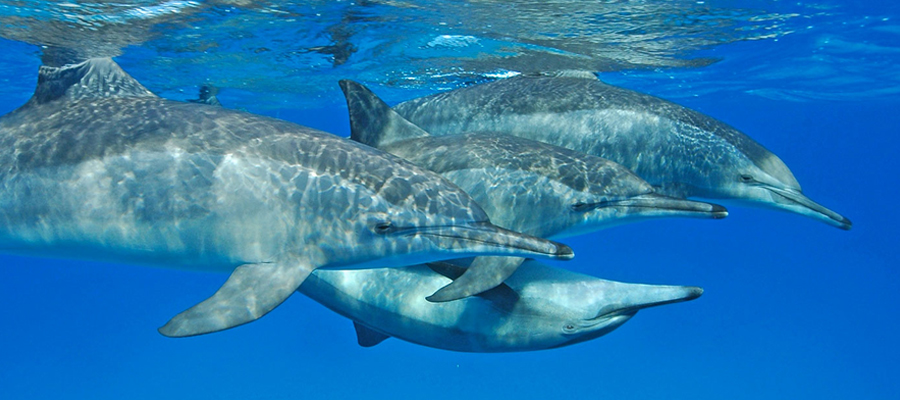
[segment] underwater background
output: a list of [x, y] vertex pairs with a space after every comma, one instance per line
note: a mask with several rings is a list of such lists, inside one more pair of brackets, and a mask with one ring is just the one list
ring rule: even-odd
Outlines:
[[125, 70], [161, 97], [182, 100], [196, 98], [200, 85], [216, 86], [223, 105], [288, 120], [344, 136], [349, 134], [346, 108], [336, 80], [354, 78], [392, 103], [522, 72], [557, 69], [597, 70], [604, 81], [671, 100], [731, 124], [783, 158], [811, 198], [853, 220], [853, 230], [843, 231], [801, 216], [725, 202], [731, 214], [723, 220], [674, 219], [646, 221], [564, 240], [577, 253], [574, 260], [553, 265], [606, 279], [640, 283], [697, 285], [706, 290], [698, 300], [645, 310], [608, 336], [569, 347], [527, 353], [469, 354], [432, 349], [392, 339], [372, 348], [359, 348], [351, 322], [298, 293], [260, 321], [219, 333], [184, 339], [167, 339], [155, 330], [176, 313], [215, 292], [227, 275], [66, 260], [0, 255], [0, 399], [221, 399], [416, 398], [819, 399], [900, 399], [900, 260], [898, 249], [900, 161], [900, 4], [894, 1], [645, 1], [584, 2], [400, 1], [263, 2], [237, 1], [0, 2], [0, 115], [16, 109], [32, 95], [44, 46], [72, 48], [84, 54], [113, 56]]

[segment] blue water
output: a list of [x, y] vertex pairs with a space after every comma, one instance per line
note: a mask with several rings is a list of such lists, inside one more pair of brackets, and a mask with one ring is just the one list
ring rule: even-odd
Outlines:
[[[606, 7], [622, 6], [621, 12], [563, 28], [544, 20], [541, 46], [570, 51], [591, 42], [615, 56], [600, 77], [609, 82], [669, 99], [736, 126], [785, 160], [810, 197], [852, 219], [854, 228], [845, 232], [797, 215], [733, 205], [724, 221], [658, 220], [619, 227], [565, 241], [576, 251], [577, 259], [558, 266], [612, 280], [702, 286], [706, 292], [698, 300], [646, 310], [608, 336], [566, 348], [515, 354], [464, 354], [431, 349], [392, 339], [370, 349], [358, 347], [351, 322], [298, 294], [261, 320], [224, 332], [187, 339], [168, 339], [155, 330], [172, 316], [217, 290], [226, 275], [120, 265], [0, 255], [0, 399], [160, 399], [476, 398], [759, 399], [900, 399], [900, 266], [897, 248], [900, 102], [900, 12], [894, 2], [643, 2], [610, 2]], [[319, 2], [289, 16], [247, 8], [214, 5], [191, 16], [141, 1], [144, 15], [154, 10], [173, 17], [150, 28], [149, 39], [127, 45], [116, 61], [155, 92], [174, 99], [190, 99], [201, 82], [223, 87], [220, 99], [229, 106], [278, 117], [346, 136], [350, 130], [336, 79], [359, 79], [393, 102], [484, 80], [499, 71], [515, 70], [508, 60], [481, 61], [469, 53], [462, 63], [452, 51], [477, 37], [484, 52], [493, 53], [535, 31], [520, 20], [503, 22], [504, 12], [465, 18], [461, 2], [440, 1], [423, 8]], [[51, 10], [23, 21], [20, 2], [1, 5], [0, 114], [15, 109], [30, 97], [40, 59], [39, 39], [76, 42], [63, 28], [95, 23], [88, 14], [117, 27], [113, 14], [90, 14], [92, 5], [55, 13], [49, 3], [33, 2], [35, 10]], [[341, 21], [355, 51], [345, 58], [337, 45], [334, 21]], [[686, 11], [656, 20], [653, 5], [677, 7]], [[51, 26], [40, 25], [80, 12], [83, 18]], [[75, 32], [122, 35], [102, 28]], [[444, 21], [436, 9], [461, 13]], [[456, 65], [452, 71], [437, 71], [442, 63]], [[642, 65], [625, 61], [643, 53]], [[231, 13], [247, 17], [244, 27]], [[526, 49], [538, 46], [532, 36]], [[483, 20], [497, 19], [490, 29]]]

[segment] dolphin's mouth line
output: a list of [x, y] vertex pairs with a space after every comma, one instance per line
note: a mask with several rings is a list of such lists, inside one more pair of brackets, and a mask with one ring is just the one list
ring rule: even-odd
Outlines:
[[553, 252], [547, 252], [537, 251], [536, 249], [520, 246], [510, 243], [502, 243], [489, 241], [481, 239], [464, 237], [437, 233], [422, 233], [429, 236], [449, 238], [470, 242], [484, 244], [486, 245], [504, 248], [511, 248], [528, 252], [545, 254], [550, 255], [561, 255], [563, 252], [561, 246], [553, 245], [557, 249]]
[[493, 245], [501, 246], [505, 246], [505, 244], [479, 239], [467, 238], [459, 236], [441, 234], [437, 233], [429, 233], [420, 233], [425, 235], [437, 237], [442, 237], [456, 239], [464, 241]]
[[626, 307], [602, 313], [592, 318], [583, 320], [593, 325], [614, 317], [623, 315], [636, 313], [638, 311], [643, 308], [649, 307], [649, 305], [644, 305], [640, 306], [634, 306]]
[[390, 233], [407, 236], [418, 234], [426, 234], [433, 235], [435, 234], [428, 231], [434, 230], [461, 229], [459, 228], [489, 232], [492, 230], [483, 228], [478, 225], [431, 225], [420, 227], [415, 226], [409, 227], [399, 227]]
[[619, 317], [629, 317], [635, 315], [641, 307], [629, 307], [604, 313], [592, 318], [582, 320], [578, 322], [578, 326], [581, 330], [592, 328], [600, 324], [608, 322], [614, 318]]
[[714, 204], [674, 198], [670, 198], [663, 196], [658, 197], [638, 197], [616, 200], [611, 200], [593, 203], [578, 203], [571, 208], [576, 211], [583, 212], [606, 208], [621, 207], [637, 210], [664, 211], [707, 214], [715, 218], [724, 218], [728, 213], [724, 207]]
[[[395, 229], [391, 234], [405, 236], [422, 235], [434, 237], [453, 239], [466, 242], [481, 244], [494, 247], [520, 250], [526, 252], [555, 256], [565, 259], [571, 258], [572, 254], [571, 249], [564, 245], [550, 241], [546, 241], [548, 245], [552, 245], [552, 249], [542, 250], [534, 247], [518, 245], [516, 242], [501, 242], [488, 240], [477, 237], [470, 237], [463, 235], [459, 235], [449, 234], [443, 231], [461, 230], [480, 232], [491, 234], [499, 234], [499, 231], [477, 224], [471, 225], [439, 225], [423, 227], [408, 227]], [[520, 235], [520, 233], [512, 232]]]

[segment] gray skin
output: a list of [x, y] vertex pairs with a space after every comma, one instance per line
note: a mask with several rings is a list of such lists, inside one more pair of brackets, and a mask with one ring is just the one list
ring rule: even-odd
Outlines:
[[[544, 143], [497, 133], [475, 133], [434, 137], [402, 118], [365, 87], [352, 81], [340, 81], [348, 102], [351, 130], [351, 138], [398, 156], [439, 174], [463, 189], [485, 210], [493, 223], [504, 228], [546, 238], [559, 238], [591, 232], [616, 225], [644, 219], [666, 217], [723, 218], [728, 213], [722, 206], [663, 196], [655, 193], [652, 186], [627, 169], [612, 161]], [[507, 257], [480, 257], [468, 264], [469, 269], [462, 277], [428, 298], [432, 301], [447, 301], [459, 299], [496, 286], [515, 271], [523, 259]], [[384, 144], [381, 138], [394, 136], [396, 132], [402, 132], [404, 140]]]
[[579, 151], [618, 162], [670, 196], [735, 199], [755, 205], [798, 213], [843, 229], [850, 229], [852, 223], [848, 219], [812, 201], [804, 195], [798, 182], [782, 160], [746, 135], [723, 123], [700, 113], [659, 98], [603, 83], [592, 74], [575, 72], [544, 76], [518, 76], [407, 101], [394, 107], [399, 114], [433, 135], [446, 135], [477, 131], [498, 131]]
[[425, 295], [449, 283], [452, 276], [461, 273], [445, 262], [430, 264], [434, 270], [424, 265], [399, 268], [346, 271], [330, 270], [316, 270], [298, 291], [355, 322], [360, 344], [369, 348], [390, 336], [429, 347], [465, 352], [504, 352], [527, 351], [555, 348], [586, 341], [602, 336], [621, 326], [643, 308], [695, 299], [703, 293], [699, 287], [632, 284], [609, 281], [546, 266], [528, 259], [503, 285], [479, 295], [452, 302], [434, 303], [423, 299]]
[[217, 331], [255, 320], [283, 302], [316, 268], [365, 268], [403, 265], [482, 254], [571, 259], [569, 247], [493, 227], [483, 210], [459, 188], [435, 174], [383, 152], [326, 133], [279, 120], [202, 104], [174, 102], [156, 97], [108, 59], [93, 59], [64, 67], [41, 67], [36, 94], [27, 104], [0, 119], [0, 250], [18, 254], [109, 261], [233, 273], [214, 296], [173, 318], [159, 331], [166, 336], [188, 336]]

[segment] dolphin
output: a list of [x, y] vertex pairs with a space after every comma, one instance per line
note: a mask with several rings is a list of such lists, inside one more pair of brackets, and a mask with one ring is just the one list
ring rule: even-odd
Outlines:
[[437, 175], [399, 158], [343, 138], [284, 121], [202, 104], [170, 101], [155, 96], [110, 59], [104, 58], [57, 66], [41, 66], [35, 95], [23, 106], [0, 119], [0, 250], [16, 254], [109, 261], [232, 273], [226, 282], [212, 297], [177, 315], [159, 330], [165, 336], [179, 337], [215, 332], [255, 320], [279, 305], [317, 268], [361, 268], [388, 267], [485, 254], [567, 259], [573, 257], [569, 247], [495, 227], [480, 207], [459, 188]]
[[852, 228], [850, 220], [818, 204], [805, 196], [791, 171], [780, 158], [738, 130], [708, 116], [659, 98], [606, 84], [589, 72], [565, 71], [557, 74], [521, 75], [407, 101], [393, 107], [399, 114], [433, 135], [446, 135], [477, 131], [499, 131], [560, 146], [609, 159], [622, 164], [670, 196], [734, 199], [755, 205], [798, 213], [846, 230]]
[[[352, 139], [388, 152], [441, 175], [466, 191], [487, 213], [493, 223], [504, 228], [540, 237], [556, 239], [586, 233], [637, 220], [664, 217], [724, 218], [728, 212], [721, 206], [659, 195], [651, 185], [624, 167], [612, 161], [544, 143], [499, 133], [481, 132], [435, 137], [415, 126], [395, 112], [367, 88], [355, 82], [344, 80], [339, 82], [348, 102]], [[459, 299], [496, 286], [513, 273], [524, 259], [514, 257], [480, 257], [461, 262], [468, 265], [468, 271], [450, 285], [429, 297], [429, 301], [447, 301]], [[385, 144], [382, 139], [401, 135], [403, 139]]]
[[353, 321], [357, 331], [359, 344], [366, 347], [373, 346], [391, 336], [425, 346], [463, 352], [500, 352], [529, 351], [561, 347], [597, 338], [619, 327], [644, 308], [696, 299], [704, 292], [698, 287], [633, 284], [616, 282], [549, 267], [533, 260], [527, 260], [500, 286], [475, 296], [452, 302], [435, 303], [424, 300], [424, 296], [445, 285], [462, 272], [458, 266], [442, 262], [399, 268], [355, 270], [315, 270], [300, 287], [298, 291]]

